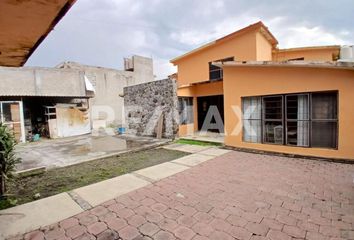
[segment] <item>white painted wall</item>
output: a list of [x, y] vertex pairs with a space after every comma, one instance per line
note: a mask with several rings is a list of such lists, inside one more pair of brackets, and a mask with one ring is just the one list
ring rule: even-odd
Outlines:
[[56, 124], [54, 122], [53, 127], [56, 125], [56, 132], [57, 137], [67, 137], [81, 135], [90, 133], [91, 131], [90, 114], [88, 110], [86, 113], [74, 108], [75, 109], [64, 107], [57, 107], [56, 110]]

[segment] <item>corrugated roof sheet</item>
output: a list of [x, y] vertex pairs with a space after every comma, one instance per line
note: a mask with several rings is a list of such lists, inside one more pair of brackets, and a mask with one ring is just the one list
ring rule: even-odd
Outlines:
[[36, 68], [37, 67], [30, 68], [26, 67], [22, 68], [0, 67], [0, 96], [36, 96], [59, 97], [88, 97], [85, 86], [84, 73], [77, 70], [66, 69]]

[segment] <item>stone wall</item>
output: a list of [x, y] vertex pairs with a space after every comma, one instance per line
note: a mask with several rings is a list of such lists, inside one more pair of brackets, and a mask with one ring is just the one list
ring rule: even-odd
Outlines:
[[124, 103], [125, 113], [127, 132], [131, 134], [135, 134], [139, 136], [156, 136], [158, 121], [162, 113], [163, 119], [163, 137], [168, 138], [174, 138], [178, 131], [178, 110], [177, 85], [175, 80], [165, 79], [141, 84], [124, 88]]

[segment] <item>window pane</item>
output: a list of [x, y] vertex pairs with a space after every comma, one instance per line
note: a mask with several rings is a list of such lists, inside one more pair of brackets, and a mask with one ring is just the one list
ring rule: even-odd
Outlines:
[[315, 119], [320, 120], [333, 119], [337, 119], [337, 93], [313, 93], [312, 96], [312, 118]]
[[217, 80], [222, 79], [223, 75], [222, 77], [222, 68], [212, 64], [213, 63], [209, 62], [209, 80]]
[[222, 70], [220, 69], [221, 70], [211, 71], [210, 74], [210, 80], [217, 80], [222, 78]]
[[247, 142], [260, 143], [261, 141], [261, 120], [243, 120], [243, 141]]
[[264, 110], [264, 118], [269, 120], [272, 119], [281, 120], [282, 118], [282, 96], [276, 96], [272, 97], [265, 97], [263, 98]]
[[336, 148], [337, 136], [337, 122], [316, 121], [312, 121], [312, 139], [311, 143], [313, 147], [334, 148]]
[[193, 112], [193, 98], [191, 97], [182, 97], [178, 99], [179, 106], [179, 110], [180, 124], [186, 124], [193, 123], [193, 117], [194, 119]]
[[248, 97], [242, 99], [242, 107], [243, 119], [261, 119], [261, 97]]
[[243, 125], [243, 141], [248, 142], [260, 143], [261, 141], [261, 97], [248, 97], [246, 98], [242, 98], [242, 103]]
[[307, 121], [288, 121], [287, 124], [287, 133], [286, 131], [287, 137], [287, 144], [289, 145], [302, 146], [308, 146], [309, 144], [309, 122]]
[[221, 68], [217, 66], [210, 63], [209, 71], [210, 70], [211, 71], [220, 70]]
[[287, 119], [292, 119], [297, 120], [295, 119], [302, 120], [308, 120], [309, 118], [309, 102], [308, 95], [300, 94], [302, 95], [292, 95], [286, 96], [286, 111]]
[[265, 121], [264, 124], [264, 142], [268, 143], [279, 144], [283, 144], [283, 130], [282, 121]]
[[[20, 121], [20, 115], [19, 104], [17, 103], [1, 103], [2, 105], [3, 113], [2, 111], [3, 117], [4, 122], [16, 122]], [[0, 120], [1, 122], [1, 118]]]

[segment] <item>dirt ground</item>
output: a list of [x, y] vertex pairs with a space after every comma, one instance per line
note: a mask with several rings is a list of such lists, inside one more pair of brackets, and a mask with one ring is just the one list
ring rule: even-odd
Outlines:
[[[40, 194], [40, 198], [47, 197], [58, 193], [67, 191], [121, 175], [127, 173], [182, 157], [189, 154], [184, 152], [169, 150], [160, 148], [143, 151], [123, 154], [119, 156], [86, 162], [65, 167], [51, 169], [39, 175], [18, 178], [15, 183], [11, 183], [9, 187], [9, 193], [17, 200], [17, 204], [21, 204], [35, 200], [35, 194]], [[2, 206], [0, 201], [0, 209], [9, 206]]]
[[17, 171], [40, 167], [50, 168], [67, 166], [89, 160], [91, 160], [134, 150], [141, 148], [157, 146], [159, 144], [166, 143], [168, 140], [163, 139], [161, 140], [154, 138], [130, 136], [128, 135], [118, 135], [94, 136], [90, 134], [85, 135], [58, 139], [44, 139], [38, 142], [27, 143], [16, 146], [16, 151], [22, 162], [16, 166]]

